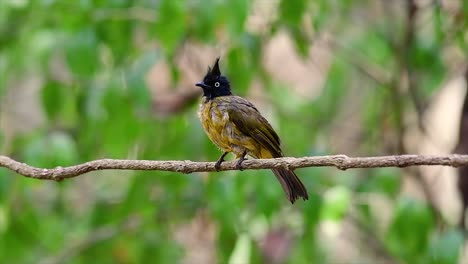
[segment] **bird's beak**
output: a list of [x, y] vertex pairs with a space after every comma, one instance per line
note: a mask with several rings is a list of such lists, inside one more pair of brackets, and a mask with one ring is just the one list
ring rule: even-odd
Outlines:
[[210, 87], [203, 82], [199, 82], [194, 85], [197, 86], [198, 86], [202, 88], [206, 88]]

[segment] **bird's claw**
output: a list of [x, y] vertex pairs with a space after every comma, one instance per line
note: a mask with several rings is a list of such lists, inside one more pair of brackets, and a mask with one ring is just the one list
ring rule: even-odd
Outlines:
[[229, 152], [224, 152], [217, 161], [215, 165], [215, 170], [218, 171], [220, 170], [220, 167], [222, 163], [223, 162], [225, 157], [228, 153]]
[[243, 161], [247, 159], [244, 157], [242, 157], [237, 160], [239, 161], [237, 161], [235, 166], [237, 170], [243, 171], [244, 170], [242, 166]]
[[223, 159], [219, 159], [215, 164], [215, 166], [214, 166], [216, 171], [219, 171], [222, 163], [224, 160]]

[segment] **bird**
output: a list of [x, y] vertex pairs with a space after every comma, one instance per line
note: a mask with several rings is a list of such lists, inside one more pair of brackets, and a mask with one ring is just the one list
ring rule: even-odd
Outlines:
[[[227, 154], [232, 153], [237, 157], [236, 168], [242, 170], [242, 163], [246, 158], [247, 155], [256, 159], [266, 159], [284, 157], [280, 145], [280, 138], [268, 121], [264, 118], [256, 107], [252, 103], [245, 99], [232, 93], [230, 83], [227, 77], [221, 74], [219, 63], [220, 57], [217, 57], [212, 69], [210, 66], [202, 81], [195, 84], [203, 90], [203, 95], [198, 114], [202, 126], [208, 137], [223, 153], [219, 158], [215, 164], [215, 169], [218, 171]], [[294, 171], [286, 168], [273, 168], [272, 170], [282, 187], [288, 200], [293, 204], [298, 199], [308, 200], [308, 193], [306, 188]]]

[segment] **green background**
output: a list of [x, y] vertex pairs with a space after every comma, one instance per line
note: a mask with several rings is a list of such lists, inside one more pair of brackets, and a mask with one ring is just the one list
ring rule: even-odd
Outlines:
[[[421, 116], [433, 96], [461, 65], [467, 50], [468, 1], [458, 1], [452, 9], [436, 1], [416, 7], [416, 18], [411, 15], [412, 1], [329, 1], [283, 0], [279, 1], [217, 0], [1, 0], [0, 5], [0, 153], [31, 165], [48, 168], [71, 165], [101, 158], [215, 161], [221, 153], [205, 136], [196, 114], [201, 93], [193, 84], [199, 81], [217, 56], [221, 56], [221, 70], [231, 79], [234, 92], [255, 102], [281, 136], [285, 154], [298, 157], [329, 154], [368, 155], [399, 154], [409, 152], [403, 138], [407, 128], [405, 121], [408, 115]], [[402, 170], [394, 168], [340, 171], [328, 168], [307, 168], [296, 171], [310, 192], [310, 201], [289, 204], [270, 170], [183, 174], [154, 171], [111, 171], [95, 172], [58, 183], [25, 178], [5, 169], [0, 169], [0, 263], [338, 263], [458, 263], [463, 237], [454, 224], [437, 218], [437, 208], [402, 192]], [[293, 51], [295, 64], [305, 65], [305, 71], [276, 62], [268, 63], [267, 54], [285, 54], [285, 48], [276, 41], [278, 36], [285, 36]], [[376, 199], [385, 200], [386, 223], [382, 224], [379, 210], [371, 202]], [[341, 251], [337, 241], [344, 233], [352, 252]], [[314, 85], [306, 82], [313, 68], [323, 80]], [[259, 29], [252, 29], [256, 18], [264, 22]], [[280, 69], [285, 79], [277, 78], [275, 69]], [[32, 103], [24, 99], [33, 90]]]

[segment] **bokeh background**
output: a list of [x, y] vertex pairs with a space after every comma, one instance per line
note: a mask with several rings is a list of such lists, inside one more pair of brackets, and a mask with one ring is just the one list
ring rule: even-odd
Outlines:
[[[331, 154], [363, 156], [415, 153], [427, 154], [468, 153], [468, 106], [462, 111], [466, 91], [468, 39], [468, 0], [314, 0], [93, 0], [1, 0], [0, 8], [0, 153], [37, 167], [66, 166], [101, 158], [214, 161], [222, 154], [205, 136], [196, 114], [202, 93], [193, 83], [200, 81], [217, 56], [221, 56], [221, 69], [231, 80], [234, 93], [250, 99], [271, 122], [281, 137], [286, 155], [298, 157]], [[468, 191], [453, 168], [394, 168], [339, 171], [332, 168], [309, 168], [296, 171], [310, 191], [310, 201], [289, 204], [273, 174], [269, 170], [182, 174], [153, 171], [110, 171], [94, 172], [61, 182], [40, 181], [26, 178], [0, 168], [0, 263], [238, 263], [435, 263], [439, 264], [468, 263], [464, 248], [461, 195]]]

